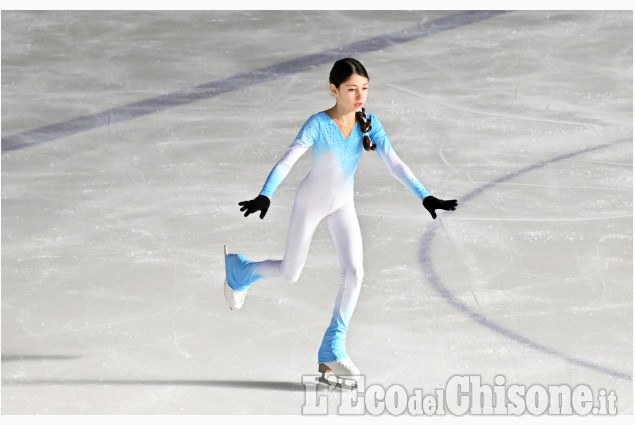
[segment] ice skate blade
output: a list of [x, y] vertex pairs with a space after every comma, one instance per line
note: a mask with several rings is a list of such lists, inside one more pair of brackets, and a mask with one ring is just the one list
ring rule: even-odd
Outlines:
[[347, 390], [351, 391], [356, 390], [358, 387], [356, 380], [349, 384], [345, 382], [340, 378], [338, 378], [334, 375], [330, 375], [331, 379], [330, 381], [323, 373], [320, 377], [316, 377], [315, 380], [318, 384], [318, 386], [323, 386], [328, 387], [329, 390], [338, 389], [343, 390]]

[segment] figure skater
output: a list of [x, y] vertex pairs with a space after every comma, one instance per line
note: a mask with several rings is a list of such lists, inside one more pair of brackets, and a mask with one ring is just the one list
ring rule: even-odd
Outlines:
[[231, 310], [241, 309], [250, 286], [261, 279], [282, 282], [297, 282], [307, 257], [312, 238], [319, 223], [326, 218], [341, 265], [343, 279], [336, 297], [332, 318], [318, 352], [318, 369], [324, 379], [324, 373], [333, 373], [336, 377], [358, 379], [360, 372], [346, 352], [346, 336], [350, 320], [357, 302], [363, 278], [363, 254], [361, 233], [354, 205], [354, 176], [363, 150], [376, 152], [394, 176], [417, 196], [435, 220], [437, 209], [455, 210], [457, 200], [441, 200], [431, 195], [394, 151], [379, 119], [374, 115], [365, 113], [369, 79], [366, 69], [358, 60], [347, 58], [336, 61], [330, 73], [330, 93], [337, 100], [333, 107], [312, 116], [305, 122], [295, 140], [270, 173], [260, 194], [254, 199], [238, 203], [245, 217], [260, 210], [260, 219], [264, 218], [270, 205], [270, 198], [298, 159], [311, 147], [313, 152], [312, 169], [299, 186], [292, 209], [284, 256], [282, 260], [251, 261], [241, 254], [229, 254], [225, 246], [226, 279], [223, 292]]

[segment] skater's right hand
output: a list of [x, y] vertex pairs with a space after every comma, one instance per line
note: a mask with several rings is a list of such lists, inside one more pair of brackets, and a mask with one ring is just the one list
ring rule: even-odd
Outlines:
[[255, 199], [247, 201], [240, 202], [237, 204], [243, 207], [239, 211], [245, 211], [244, 217], [246, 217], [250, 214], [254, 213], [257, 211], [261, 211], [260, 218], [263, 219], [267, 212], [270, 205], [270, 200], [267, 196], [263, 195], [258, 195]]

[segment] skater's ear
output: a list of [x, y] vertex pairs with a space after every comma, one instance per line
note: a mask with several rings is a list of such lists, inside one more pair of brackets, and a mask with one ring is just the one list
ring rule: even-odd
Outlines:
[[336, 84], [331, 83], [329, 88], [329, 92], [333, 97], [337, 97], [338, 93], [339, 95], [339, 89], [334, 85]]

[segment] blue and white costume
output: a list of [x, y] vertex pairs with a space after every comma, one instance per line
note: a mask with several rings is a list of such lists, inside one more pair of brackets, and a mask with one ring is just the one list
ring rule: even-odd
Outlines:
[[[309, 148], [313, 147], [313, 164], [310, 172], [299, 186], [292, 210], [284, 258], [253, 263], [241, 254], [230, 254], [226, 260], [226, 275], [229, 286], [236, 291], [245, 291], [255, 282], [262, 279], [296, 283], [304, 266], [314, 232], [322, 219], [326, 218], [341, 263], [343, 280], [336, 298], [332, 319], [323, 339], [318, 355], [318, 362], [325, 363], [348, 358], [345, 341], [349, 323], [358, 299], [363, 277], [363, 254], [361, 234], [353, 200], [354, 176], [363, 150], [362, 133], [358, 122], [349, 137], [345, 138], [336, 124], [325, 111], [310, 116], [281, 160], [273, 167], [260, 194], [270, 198], [296, 162]], [[368, 136], [376, 145], [376, 151], [393, 175], [415, 194], [420, 200], [430, 194], [394, 151], [379, 118], [367, 113], [373, 127]]]

